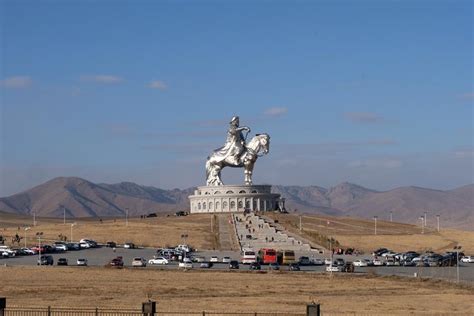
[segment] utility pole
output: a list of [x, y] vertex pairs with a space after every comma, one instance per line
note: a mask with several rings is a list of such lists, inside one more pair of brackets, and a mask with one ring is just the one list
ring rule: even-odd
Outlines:
[[36, 226], [36, 213], [34, 210], [33, 215], [33, 226]]
[[302, 230], [302, 217], [300, 214], [299, 219], [299, 229], [301, 233]]
[[394, 221], [393, 220], [393, 213], [394, 212], [390, 211], [390, 222]]
[[377, 216], [372, 217], [374, 218], [374, 235], [377, 235]]
[[129, 210], [130, 209], [126, 208], [126, 225], [128, 228], [128, 218]]
[[25, 227], [25, 238], [24, 245], [26, 249], [27, 246], [27, 231], [31, 229], [31, 227]]
[[66, 224], [66, 209], [63, 205], [63, 224]]
[[458, 245], [459, 246], [455, 246], [454, 248], [456, 251], [456, 261], [457, 259], [456, 266], [456, 271], [457, 279], [457, 283], [459, 283], [459, 251], [461, 250], [462, 246]]
[[437, 230], [439, 233], [440, 229], [440, 215], [435, 216], [437, 217]]
[[421, 229], [422, 229], [421, 233], [424, 234], [424, 217], [422, 216], [421, 215], [419, 219], [421, 220]]
[[71, 238], [71, 242], [73, 242], [73, 226], [77, 225], [75, 224], [77, 223], [72, 223], [71, 226], [71, 230], [70, 234]]
[[425, 210], [424, 215], [424, 226], [427, 227], [427, 213]]

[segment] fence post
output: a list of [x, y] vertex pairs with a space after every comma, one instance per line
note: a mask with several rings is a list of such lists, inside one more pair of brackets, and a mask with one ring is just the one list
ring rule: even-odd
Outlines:
[[51, 316], [51, 306], [48, 306], [47, 311], [47, 315], [50, 316]]
[[143, 316], [154, 316], [154, 315], [156, 312], [156, 302], [152, 301], [148, 301], [150, 302], [146, 302], [142, 303], [142, 310]]
[[320, 316], [320, 304], [312, 303], [313, 304], [308, 304], [307, 307], [306, 312], [306, 316]]
[[6, 298], [4, 297], [0, 297], [0, 316], [4, 316], [5, 315], [6, 303]]
[[98, 316], [99, 314], [98, 307], [96, 307], [95, 314], [95, 316]]

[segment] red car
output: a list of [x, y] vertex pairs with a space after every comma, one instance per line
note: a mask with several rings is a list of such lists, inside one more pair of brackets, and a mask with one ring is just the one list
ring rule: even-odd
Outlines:
[[36, 247], [32, 247], [31, 250], [35, 253], [33, 254], [38, 254], [39, 252], [44, 253], [45, 253], [45, 249], [42, 245], [41, 247], [39, 246], [34, 246]]

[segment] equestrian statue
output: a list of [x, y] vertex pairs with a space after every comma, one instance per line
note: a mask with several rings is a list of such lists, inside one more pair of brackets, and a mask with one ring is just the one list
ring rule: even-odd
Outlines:
[[227, 134], [227, 138], [224, 146], [217, 149], [212, 152], [207, 159], [206, 164], [206, 181], [208, 186], [216, 186], [223, 185], [221, 178], [221, 170], [225, 167], [244, 168], [244, 181], [246, 185], [252, 185], [252, 176], [254, 165], [258, 157], [265, 155], [269, 152], [270, 138], [269, 134], [257, 134], [246, 144], [247, 137], [250, 132], [250, 128], [246, 126], [239, 126], [239, 116], [234, 116], [231, 120]]

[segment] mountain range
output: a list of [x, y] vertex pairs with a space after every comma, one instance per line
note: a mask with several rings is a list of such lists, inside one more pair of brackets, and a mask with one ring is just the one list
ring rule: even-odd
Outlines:
[[[420, 216], [426, 212], [433, 218], [440, 214], [443, 225], [465, 229], [474, 230], [474, 184], [446, 191], [417, 187], [401, 187], [386, 191], [371, 190], [355, 184], [345, 182], [328, 189], [317, 186], [273, 186], [273, 191], [282, 195], [286, 200], [287, 209], [292, 212], [296, 209], [301, 212], [331, 215], [370, 218], [374, 216], [388, 220], [391, 212], [395, 221], [417, 223]], [[62, 217], [65, 210], [67, 218], [78, 217], [91, 217], [124, 216], [128, 208], [130, 217], [151, 213], [170, 212], [189, 209], [188, 197], [195, 188], [166, 190], [148, 186], [144, 186], [129, 182], [114, 184], [96, 184], [77, 177], [59, 177], [20, 193], [8, 197], [0, 198], [0, 212], [30, 215], [34, 213], [38, 216], [53, 217]]]

